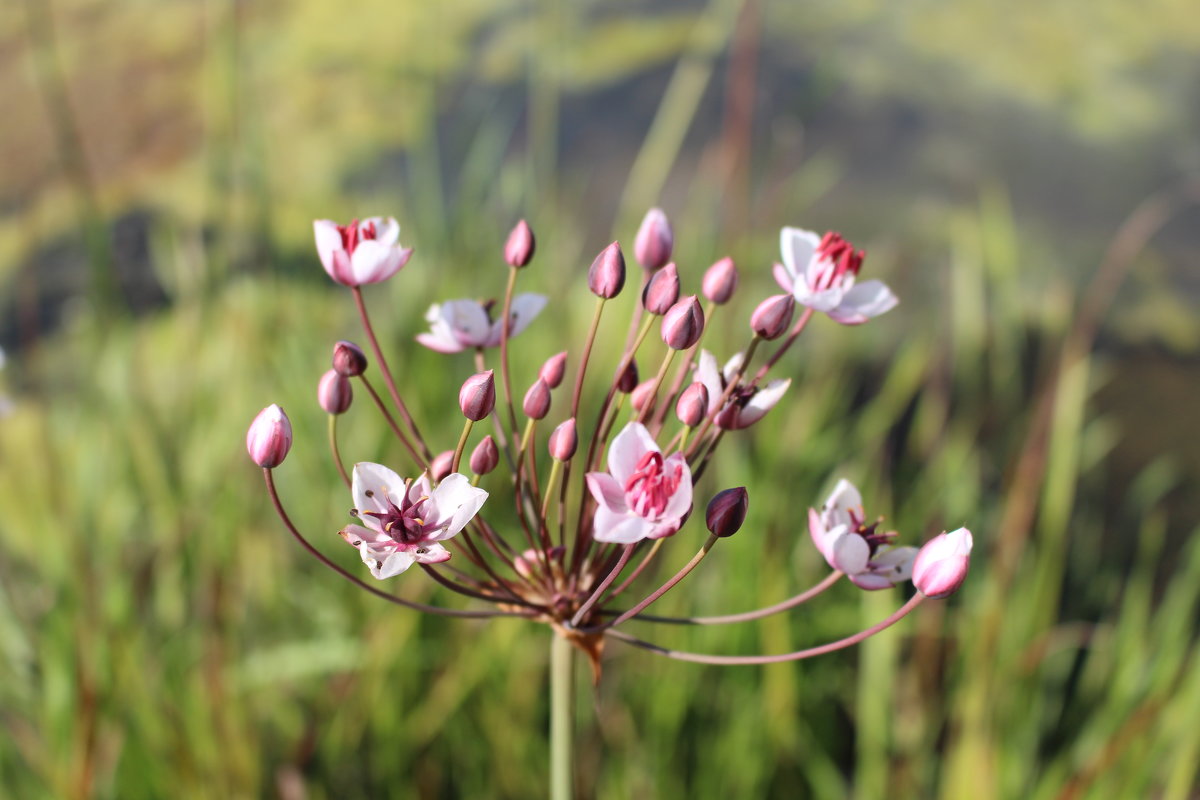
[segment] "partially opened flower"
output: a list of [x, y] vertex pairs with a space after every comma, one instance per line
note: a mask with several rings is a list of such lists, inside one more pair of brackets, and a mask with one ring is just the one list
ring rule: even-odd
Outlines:
[[917, 547], [894, 547], [890, 544], [897, 534], [893, 531], [881, 532], [877, 530], [881, 519], [867, 525], [860, 493], [850, 482], [841, 479], [820, 511], [810, 508], [808, 516], [810, 534], [816, 546], [831, 567], [844, 573], [859, 587], [871, 590], [888, 588], [910, 578]]
[[362, 461], [354, 466], [352, 492], [355, 504], [354, 514], [366, 525], [350, 524], [340, 531], [342, 538], [360, 551], [362, 559], [376, 578], [383, 579], [402, 573], [415, 563], [432, 564], [449, 560], [450, 554], [440, 542], [455, 536], [476, 514], [488, 496], [487, 492], [471, 485], [466, 476], [458, 473], [449, 474], [433, 489], [425, 473], [414, 481], [406, 481], [386, 466]]
[[609, 449], [607, 473], [593, 472], [586, 475], [587, 485], [598, 505], [594, 520], [593, 539], [601, 542], [632, 543], [645, 538], [662, 538], [673, 534], [681, 527], [692, 507], [692, 478], [685, 456], [679, 451], [664, 459], [656, 442], [642, 423], [630, 422], [614, 439]]
[[[417, 341], [435, 351], [445, 353], [453, 353], [472, 348], [500, 346], [503, 333], [503, 319], [493, 320], [490, 313], [496, 308], [494, 303], [484, 303], [469, 299], [455, 299], [431, 306], [424, 317], [431, 324], [431, 331], [417, 335]], [[547, 304], [547, 298], [539, 294], [527, 293], [516, 295], [513, 299], [510, 311], [509, 338], [515, 336], [525, 329]]]
[[400, 270], [408, 261], [412, 253], [411, 248], [401, 248], [398, 243], [400, 227], [394, 218], [372, 217], [360, 222], [356, 219], [344, 227], [330, 220], [317, 220], [313, 222], [316, 245], [319, 257], [325, 270], [335, 282], [352, 287], [386, 280]]
[[783, 263], [774, 265], [774, 276], [784, 290], [792, 293], [798, 303], [827, 314], [837, 322], [849, 325], [860, 324], [895, 307], [899, 301], [882, 281], [872, 280], [855, 285], [865, 253], [857, 250], [838, 233], [828, 232], [822, 238], [813, 232], [785, 226], [781, 232], [781, 252]]
[[[744, 429], [761, 419], [769, 410], [777, 404], [790, 385], [792, 379], [777, 379], [769, 382], [763, 387], [737, 386], [713, 421], [720, 428], [730, 430]], [[705, 411], [705, 417], [713, 412], [712, 404], [719, 402], [730, 382], [734, 380], [741, 365], [743, 355], [739, 353], [732, 357], [722, 369], [718, 369], [715, 357], [706, 350], [701, 350], [695, 374], [695, 380], [707, 388], [708, 405]]]

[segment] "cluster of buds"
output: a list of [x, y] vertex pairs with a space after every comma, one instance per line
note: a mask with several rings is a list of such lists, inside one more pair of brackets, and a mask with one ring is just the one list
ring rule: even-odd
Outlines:
[[[318, 255], [333, 280], [351, 289], [384, 395], [375, 389], [367, 353], [349, 341], [334, 345], [331, 367], [318, 381], [318, 403], [328, 413], [331, 459], [353, 497], [352, 522], [338, 531], [376, 580], [390, 579], [417, 565], [442, 586], [489, 606], [465, 609], [425, 605], [380, 590], [322, 552], [294, 525], [277, 493], [271, 472], [285, 460], [293, 440], [290, 424], [281, 407], [269, 406], [251, 424], [246, 441], [282, 521], [308, 552], [350, 581], [393, 603], [448, 616], [516, 616], [545, 623], [589, 655], [597, 677], [603, 645], [613, 639], [673, 658], [706, 663], [769, 663], [803, 658], [854, 644], [900, 619], [925, 597], [944, 597], [958, 588], [967, 573], [972, 535], [964, 528], [937, 536], [922, 548], [895, 545], [897, 534], [866, 518], [858, 489], [841, 479], [825, 503], [808, 511], [808, 534], [832, 571], [821, 583], [769, 607], [718, 617], [668, 618], [647, 615], [647, 609], [694, 570], [719, 541], [739, 532], [748, 519], [749, 493], [746, 487], [704, 489], [703, 478], [726, 433], [743, 431], [763, 419], [786, 394], [791, 379], [768, 377], [817, 311], [844, 325], [857, 325], [892, 308], [898, 301], [880, 280], [855, 283], [865, 257], [838, 234], [784, 228], [775, 276], [786, 293], [762, 299], [747, 320], [745, 349], [719, 357], [704, 346], [706, 333], [738, 289], [738, 269], [728, 256], [715, 261], [700, 278], [700, 294], [686, 294], [673, 255], [674, 234], [666, 215], [657, 208], [648, 213], [634, 241], [642, 289], [613, 372], [599, 372], [595, 344], [611, 339], [603, 327], [608, 303], [627, 286], [627, 265], [619, 242], [602, 249], [587, 271], [587, 283], [596, 300], [588, 335], [579, 345], [545, 358], [529, 386], [513, 384], [513, 364], [530, 373], [536, 361], [517, 357], [512, 343], [545, 310], [547, 297], [514, 291], [536, 250], [533, 232], [522, 220], [502, 248], [509, 278], [500, 300], [452, 299], [433, 304], [426, 315], [430, 330], [416, 334], [417, 342], [448, 357], [446, 372], [469, 372], [457, 390], [462, 432], [453, 448], [439, 449], [420, 431], [374, 333], [360, 286], [389, 279], [411, 260], [394, 219], [375, 218], [342, 226], [325, 220], [314, 223]], [[842, 577], [869, 591], [912, 581], [918, 591], [896, 612], [872, 627], [826, 645], [789, 653], [762, 655], [711, 655], [665, 649], [620, 630], [628, 620], [713, 624], [747, 621], [786, 611], [814, 598]], [[346, 470], [338, 444], [337, 420], [350, 409], [355, 380], [397, 440], [399, 470], [366, 461]], [[710, 497], [702, 521], [709, 535], [685, 565], [650, 592], [641, 587], [653, 572], [649, 569], [692, 518], [697, 494]], [[639, 381], [638, 359], [658, 361], [652, 377]], [[460, 364], [458, 353], [471, 353], [473, 364]], [[764, 345], [774, 352], [754, 366]], [[441, 565], [452, 559], [468, 562], [452, 569]], [[657, 326], [659, 346], [649, 335]]]

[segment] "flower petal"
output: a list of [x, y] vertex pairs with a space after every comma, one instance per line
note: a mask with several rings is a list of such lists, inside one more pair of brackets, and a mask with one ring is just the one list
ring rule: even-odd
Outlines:
[[781, 398], [790, 386], [791, 378], [770, 381], [763, 389], [755, 393], [737, 415], [734, 421], [734, 429], [741, 429], [749, 426], [761, 419]]
[[447, 561], [451, 558], [451, 554], [445, 547], [438, 543], [433, 543], [423, 544], [418, 547], [412, 549], [411, 553], [416, 563], [425, 564], [432, 564], [441, 563]]
[[469, 479], [459, 473], [453, 473], [445, 477], [431, 493], [431, 501], [436, 511], [438, 520], [447, 525], [444, 529], [428, 539], [436, 541], [444, 540], [455, 536], [474, 517], [488, 497], [488, 492], [471, 485]]
[[837, 308], [842, 302], [847, 292], [844, 286], [840, 284], [818, 291], [811, 290], [808, 284], [801, 280], [796, 282], [793, 290], [793, 295], [797, 302], [816, 311], [827, 313]]
[[706, 387], [708, 394], [708, 406], [705, 413], [706, 417], [711, 415], [714, 409], [714, 405], [720, 398], [724, 391], [724, 382], [720, 371], [718, 370], [716, 360], [712, 353], [702, 349], [700, 353], [695, 374], [695, 380], [701, 383]]
[[631, 421], [614, 439], [610, 447], [607, 460], [609, 471], [622, 487], [637, 468], [638, 463], [646, 452], [660, 452], [659, 447], [643, 424]]
[[337, 281], [334, 271], [334, 253], [343, 250], [342, 236], [336, 223], [330, 220], [315, 220], [313, 224], [314, 230], [315, 242], [319, 258], [326, 272]]
[[[544, 308], [548, 302], [548, 298], [543, 295], [531, 293], [524, 293], [514, 297], [510, 311], [510, 326], [509, 337], [511, 338], [522, 332]], [[498, 319], [492, 325], [485, 346], [495, 347], [500, 345], [503, 331], [503, 319]]]
[[[369, 462], [359, 462], [353, 467], [352, 494], [356, 508], [361, 512], [373, 511], [382, 512], [387, 510], [389, 498], [398, 505], [404, 496], [405, 488], [404, 480], [395, 472], [382, 465]], [[364, 517], [363, 521], [369, 525], [374, 518]]]
[[677, 468], [681, 468], [680, 477], [680, 482], [674, 493], [670, 498], [659, 520], [666, 522], [682, 520], [690, 511], [692, 507], [693, 495], [692, 477], [684, 453], [677, 452], [666, 459], [663, 466], [664, 472], [668, 474]]
[[374, 240], [390, 247], [395, 245], [398, 241], [400, 228], [395, 218], [391, 217], [384, 218], [376, 216], [362, 220], [359, 226], [360, 230], [369, 224], [373, 224], [375, 228], [375, 235]]
[[773, 276], [782, 289], [786, 292], [793, 293], [796, 281], [794, 277], [783, 264], [775, 263], [772, 269]]
[[[614, 524], [609, 523], [611, 513], [602, 507], [597, 509], [596, 524], [593, 537], [596, 541], [626, 544], [636, 542], [648, 537], [654, 530], [656, 526], [653, 522], [634, 515], [626, 515]], [[602, 518], [602, 512], [607, 512]], [[602, 520], [604, 525], [602, 530]]]
[[593, 472], [586, 474], [585, 478], [589, 491], [600, 506], [608, 508], [615, 513], [622, 514], [628, 513], [623, 487], [610, 473]]
[[814, 232], [802, 229], [790, 227], [784, 227], [781, 231], [780, 242], [781, 254], [784, 268], [794, 279], [801, 276], [815, 254], [822, 238]]
[[870, 547], [867, 542], [862, 536], [855, 534], [843, 534], [831, 543], [830, 549], [832, 554], [833, 567], [849, 575], [854, 575], [862, 572], [866, 569], [870, 554]]
[[407, 570], [416, 560], [413, 554], [405, 550], [397, 550], [381, 560], [370, 558], [364, 551], [363, 560], [368, 566], [373, 576], [378, 579], [386, 579], [397, 575]]
[[882, 281], [872, 280], [855, 285], [847, 292], [836, 307], [827, 311], [830, 317], [841, 324], [851, 325], [860, 324], [873, 317], [878, 316], [894, 308], [898, 303], [898, 299]]

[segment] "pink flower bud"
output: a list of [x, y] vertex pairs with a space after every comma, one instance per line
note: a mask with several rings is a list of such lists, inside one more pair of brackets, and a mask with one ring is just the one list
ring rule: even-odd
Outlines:
[[334, 345], [332, 360], [332, 368], [344, 377], [353, 377], [363, 374], [368, 364], [365, 354], [356, 344], [346, 341], [339, 341]]
[[524, 267], [530, 262], [535, 250], [535, 240], [532, 230], [523, 218], [514, 226], [507, 239], [504, 251], [504, 259], [511, 267]]
[[674, 238], [670, 223], [664, 212], [658, 208], [652, 208], [646, 214], [636, 235], [634, 248], [635, 258], [645, 269], [653, 271], [661, 268], [671, 260]]
[[469, 462], [470, 469], [477, 475], [486, 475], [495, 469], [499, 461], [499, 455], [497, 446], [492, 436], [488, 434], [479, 442], [470, 455]]
[[473, 421], [478, 421], [487, 417], [494, 409], [496, 397], [495, 388], [494, 373], [491, 369], [474, 375], [467, 379], [461, 387], [459, 397], [460, 409], [466, 418]]
[[680, 292], [680, 281], [675, 263], [671, 263], [652, 275], [645, 288], [642, 298], [643, 307], [650, 313], [656, 315], [663, 315], [677, 302]]
[[547, 415], [551, 405], [551, 394], [548, 384], [540, 377], [534, 383], [526, 393], [523, 402], [523, 411], [528, 418], [535, 420], [541, 420]]
[[578, 438], [575, 418], [572, 417], [556, 427], [549, 437], [548, 447], [550, 455], [558, 461], [563, 462], [570, 460], [575, 453], [578, 445]]
[[589, 269], [588, 280], [589, 289], [599, 297], [610, 299], [619, 294], [625, 283], [625, 261], [618, 242], [614, 241], [597, 255]]
[[317, 395], [320, 406], [328, 413], [336, 415], [344, 413], [350, 407], [352, 399], [351, 385], [348, 378], [331, 369], [324, 373], [319, 382]]
[[661, 328], [661, 334], [664, 342], [670, 347], [676, 350], [685, 350], [695, 345], [699, 340], [703, 331], [704, 323], [703, 311], [695, 295], [689, 295], [679, 300], [664, 316]]
[[703, 383], [694, 382], [681, 393], [676, 405], [676, 413], [681, 422], [688, 427], [697, 427], [703, 420], [706, 415], [709, 402], [709, 393], [707, 388]]
[[292, 442], [292, 430], [290, 421], [280, 406], [273, 404], [260, 412], [255, 418], [248, 429], [246, 439], [247, 450], [252, 460], [260, 467], [271, 469], [281, 464], [289, 452]]
[[430, 465], [430, 476], [434, 482], [439, 482], [448, 476], [451, 472], [453, 465], [454, 451], [448, 450], [442, 452], [435, 456]]
[[751, 316], [750, 325], [754, 333], [764, 340], [774, 340], [786, 332], [792, 321], [795, 305], [794, 297], [789, 294], [780, 294], [768, 298], [760, 303]]
[[638, 384], [639, 375], [636, 360], [631, 359], [619, 376], [616, 383], [617, 390], [623, 393], [627, 394], [635, 390]]
[[564, 376], [567, 357], [567, 352], [564, 351], [554, 356], [550, 357], [542, 366], [539, 371], [539, 376], [547, 385], [551, 389], [557, 388], [561, 383]]
[[518, 574], [528, 579], [535, 574], [540, 574], [543, 570], [543, 558], [547, 559], [553, 568], [560, 567], [566, 548], [559, 546], [555, 546], [546, 551], [544, 558], [541, 551], [531, 548], [524, 551], [513, 559], [513, 565]]
[[958, 589], [967, 575], [973, 541], [970, 531], [965, 528], [960, 528], [952, 532], [940, 534], [926, 543], [916, 555], [912, 569], [912, 580], [917, 589], [927, 597], [938, 598], [948, 596]]
[[[645, 411], [646, 415], [652, 412], [654, 408], [656, 397], [654, 392], [656, 380], [652, 378], [642, 382], [634, 388], [630, 395], [630, 402], [634, 409], [640, 412]], [[649, 404], [649, 408], [645, 407]]]
[[726, 537], [731, 536], [739, 530], [745, 519], [748, 509], [748, 493], [744, 486], [724, 490], [715, 495], [708, 505], [706, 513], [706, 526], [713, 535], [720, 537]]
[[738, 273], [735, 264], [731, 258], [724, 257], [712, 265], [705, 273], [702, 283], [702, 294], [710, 301], [719, 305], [726, 303], [732, 296], [737, 287], [738, 281]]

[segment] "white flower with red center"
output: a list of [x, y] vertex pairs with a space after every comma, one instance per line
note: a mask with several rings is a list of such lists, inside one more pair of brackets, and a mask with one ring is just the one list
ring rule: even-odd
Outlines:
[[[503, 318], [492, 321], [491, 314], [497, 304], [493, 302], [483, 303], [469, 299], [455, 299], [431, 306], [424, 318], [431, 324], [431, 331], [417, 335], [417, 341], [430, 349], [444, 353], [453, 353], [468, 349], [499, 346], [503, 333]], [[517, 295], [513, 298], [510, 312], [509, 339], [522, 332], [543, 309], [547, 303], [547, 298], [541, 294], [526, 293]]]
[[808, 514], [809, 530], [815, 545], [831, 567], [844, 573], [859, 587], [871, 590], [888, 588], [910, 578], [917, 547], [893, 547], [891, 543], [897, 534], [893, 531], [881, 532], [877, 530], [882, 520], [867, 524], [860, 493], [850, 482], [841, 479], [820, 511], [810, 508]]
[[476, 514], [488, 496], [487, 491], [471, 486], [465, 475], [454, 473], [447, 476], [433, 489], [426, 474], [407, 482], [390, 469], [378, 464], [363, 462], [354, 465], [352, 487], [355, 509], [353, 513], [367, 526], [352, 524], [339, 531], [342, 538], [360, 551], [362, 559], [376, 578], [383, 579], [402, 573], [415, 563], [430, 564], [446, 561], [451, 555], [440, 542], [455, 536]]
[[329, 220], [314, 220], [314, 234], [319, 257], [325, 270], [335, 282], [352, 287], [387, 280], [406, 264], [412, 253], [411, 248], [401, 248], [398, 243], [400, 227], [394, 218], [372, 217], [360, 222], [356, 220], [344, 226]]
[[793, 295], [798, 303], [827, 314], [837, 322], [848, 325], [860, 324], [895, 307], [899, 301], [888, 287], [878, 279], [855, 284], [866, 252], [861, 250], [855, 251], [852, 245], [836, 232], [828, 232], [821, 238], [814, 232], [785, 226], [781, 233], [781, 252], [783, 263], [774, 265], [774, 275], [780, 286]]
[[642, 424], [632, 421], [614, 439], [609, 449], [607, 473], [593, 472], [586, 475], [588, 488], [598, 504], [594, 520], [593, 538], [597, 541], [628, 544], [647, 538], [662, 538], [673, 534], [679, 529], [690, 512], [692, 503], [692, 482], [690, 470], [683, 454], [678, 452], [664, 458], [657, 444]]
[[[779, 401], [790, 385], [792, 379], [778, 379], [768, 382], [763, 388], [738, 385], [714, 420], [717, 427], [729, 430], [743, 429], [758, 421]], [[714, 356], [707, 351], [701, 350], [695, 374], [695, 380], [705, 385], [708, 393], [708, 405], [705, 411], [705, 417], [712, 413], [713, 405], [719, 401], [729, 384], [736, 377], [744, 356], [740, 352], [734, 356], [719, 370]]]

